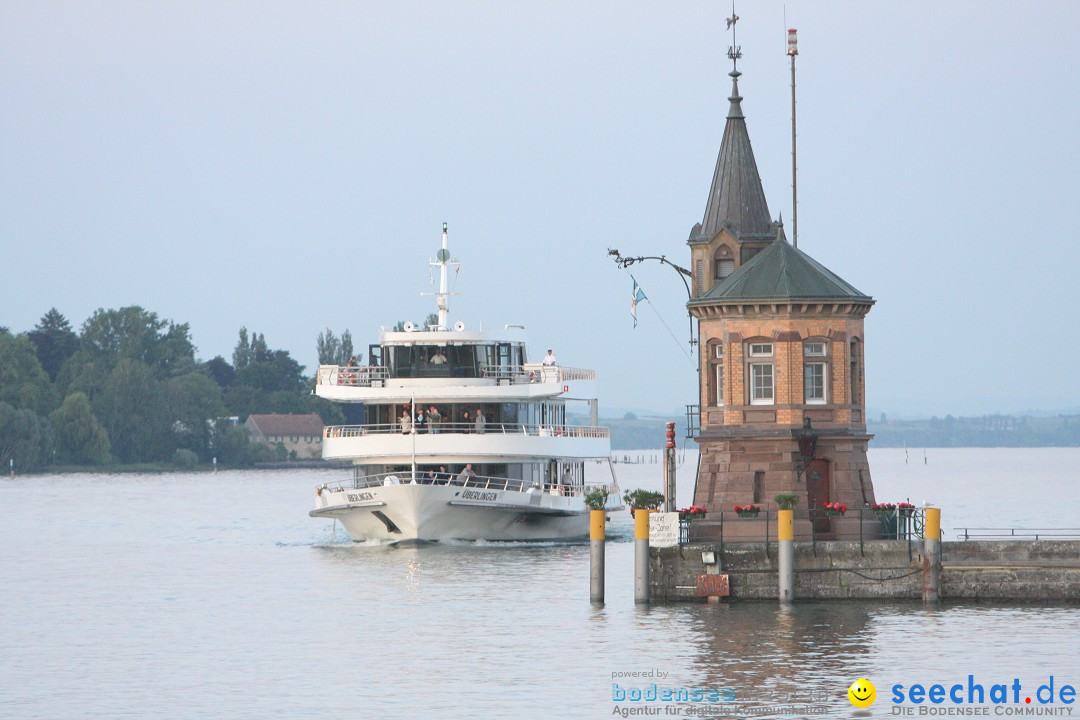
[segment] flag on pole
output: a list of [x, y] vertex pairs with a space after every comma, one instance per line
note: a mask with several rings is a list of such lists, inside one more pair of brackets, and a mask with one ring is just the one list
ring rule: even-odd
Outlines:
[[634, 326], [636, 329], [637, 321], [637, 305], [639, 301], [647, 299], [645, 294], [638, 284], [635, 278], [631, 275], [633, 284], [630, 313], [634, 321]]

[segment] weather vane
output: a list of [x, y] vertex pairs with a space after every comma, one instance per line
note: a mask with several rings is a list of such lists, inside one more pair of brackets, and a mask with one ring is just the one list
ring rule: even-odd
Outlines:
[[726, 29], [731, 30], [732, 36], [732, 45], [729, 47], [727, 55], [733, 62], [733, 71], [737, 72], [737, 60], [742, 57], [741, 46], [736, 44], [736, 35], [735, 26], [740, 17], [735, 13], [735, 5], [733, 0], [732, 7], [732, 16], [726, 19]]

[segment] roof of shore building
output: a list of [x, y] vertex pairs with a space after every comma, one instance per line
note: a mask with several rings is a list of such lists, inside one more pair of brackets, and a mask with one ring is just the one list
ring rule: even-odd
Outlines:
[[703, 220], [691, 232], [688, 243], [708, 242], [725, 227], [740, 240], [769, 240], [775, 234], [775, 226], [771, 219], [746, 126], [738, 86], [739, 70], [734, 70], [729, 74], [732, 78], [732, 90], [726, 124]]
[[690, 305], [723, 303], [729, 301], [739, 302], [753, 300], [850, 300], [873, 303], [873, 299], [860, 291], [802, 251], [788, 243], [781, 227], [777, 232], [774, 241], [705, 294], [691, 301]]
[[319, 415], [312, 413], [310, 414], [253, 414], [248, 416], [248, 422], [254, 425], [265, 436], [322, 436], [324, 425]]

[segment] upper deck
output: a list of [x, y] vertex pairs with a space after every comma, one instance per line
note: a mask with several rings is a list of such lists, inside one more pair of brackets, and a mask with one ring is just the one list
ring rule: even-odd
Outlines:
[[405, 402], [410, 400], [441, 402], [467, 401], [508, 402], [561, 397], [566, 399], [589, 400], [596, 397], [596, 374], [592, 370], [536, 364], [512, 365], [429, 363], [422, 366], [412, 367], [407, 374], [394, 374], [391, 368], [383, 365], [369, 366], [320, 365], [317, 376], [316, 394], [331, 401], [384, 403]]

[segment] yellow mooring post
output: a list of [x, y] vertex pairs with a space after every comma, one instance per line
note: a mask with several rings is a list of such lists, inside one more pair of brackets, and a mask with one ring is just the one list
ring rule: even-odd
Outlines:
[[594, 603], [605, 603], [605, 566], [606, 510], [590, 510], [590, 556], [591, 560], [590, 585], [590, 600]]
[[635, 604], [649, 604], [649, 521], [652, 510], [639, 509], [634, 512], [635, 526]]
[[922, 597], [925, 604], [937, 603], [940, 598], [940, 572], [941, 568], [940, 523], [941, 508], [929, 508], [925, 508], [923, 579]]
[[777, 533], [779, 549], [778, 556], [778, 567], [779, 599], [781, 604], [793, 603], [795, 579], [794, 573], [793, 526], [793, 509], [780, 509], [778, 513], [778, 526]]

